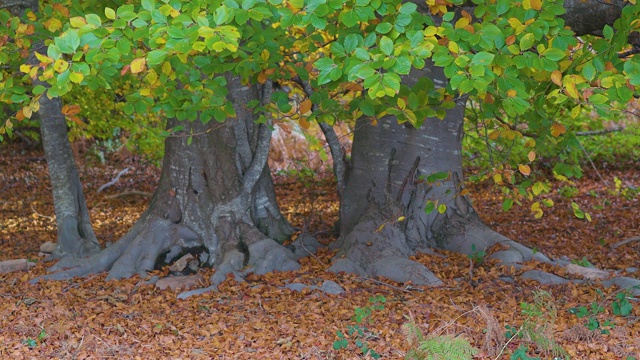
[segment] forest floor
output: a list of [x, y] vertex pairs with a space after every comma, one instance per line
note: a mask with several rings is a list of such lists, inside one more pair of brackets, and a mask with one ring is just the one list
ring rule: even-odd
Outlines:
[[[445, 251], [415, 257], [444, 281], [445, 286], [433, 289], [407, 286], [380, 279], [363, 279], [352, 275], [327, 273], [332, 253], [329, 249], [302, 260], [300, 271], [249, 276], [244, 284], [229, 280], [220, 285], [220, 291], [177, 301], [177, 292], [140, 284], [141, 278], [106, 282], [104, 274], [67, 281], [47, 281], [32, 285], [27, 281], [43, 274], [51, 263], [43, 262], [38, 249], [43, 242], [55, 240], [55, 223], [51, 192], [42, 151], [22, 149], [16, 145], [0, 146], [0, 261], [25, 257], [36, 263], [29, 271], [0, 274], [0, 359], [98, 359], [103, 358], [180, 359], [362, 359], [357, 339], [384, 358], [403, 358], [410, 347], [402, 327], [410, 319], [427, 335], [462, 336], [478, 349], [477, 359], [553, 359], [553, 352], [544, 347], [555, 344], [576, 359], [640, 359], [640, 302], [630, 298], [631, 314], [623, 317], [613, 313], [613, 305], [622, 304], [619, 290], [590, 283], [546, 286], [519, 277], [525, 270], [540, 269], [568, 278], [576, 277], [563, 269], [532, 261], [517, 269]], [[556, 203], [539, 219], [534, 218], [529, 202], [502, 212], [502, 198], [491, 184], [470, 185], [473, 200], [484, 221], [497, 231], [553, 258], [568, 258], [583, 266], [588, 262], [601, 269], [616, 271], [619, 275], [640, 278], [640, 240], [616, 246], [620, 242], [640, 235], [640, 199], [632, 190], [640, 188], [640, 163], [633, 162], [625, 164], [597, 164], [606, 183], [591, 171], [575, 183], [576, 190], [565, 189], [546, 196]], [[101, 244], [117, 241], [144, 210], [149, 198], [136, 195], [108, 197], [129, 190], [152, 192], [159, 175], [158, 169], [133, 156], [110, 157], [106, 166], [85, 160], [80, 170], [94, 227]], [[329, 176], [306, 176], [301, 173], [275, 177], [281, 207], [295, 227], [307, 229], [326, 244], [332, 241], [331, 232], [338, 206]], [[283, 288], [288, 283], [320, 284], [325, 280], [333, 280], [346, 290], [339, 296], [316, 291], [297, 292]], [[333, 349], [338, 330], [346, 334], [353, 328], [363, 330], [362, 337], [347, 336], [347, 349]], [[570, 203], [575, 202], [593, 218], [591, 222], [575, 218]], [[95, 192], [127, 166], [130, 170], [104, 192]], [[514, 334], [519, 331], [545, 335], [534, 340]], [[587, 315], [581, 318], [572, 309], [581, 307]], [[617, 192], [614, 177], [621, 181]], [[553, 183], [555, 191], [565, 185]], [[516, 280], [512, 282], [504, 281], [506, 275]], [[370, 303], [372, 297], [385, 303]], [[212, 273], [203, 270], [205, 280]]]

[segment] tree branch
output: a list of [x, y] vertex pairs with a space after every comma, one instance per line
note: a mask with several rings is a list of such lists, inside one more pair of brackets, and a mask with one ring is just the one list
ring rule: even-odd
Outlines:
[[[243, 182], [243, 192], [250, 193], [257, 182], [266, 164], [268, 159], [271, 137], [271, 114], [266, 114], [267, 122], [268, 123], [259, 125], [257, 143], [253, 158], [244, 175]], [[271, 80], [267, 80], [262, 87], [261, 101], [263, 106], [268, 106], [271, 101], [271, 96], [273, 89], [273, 84]]]
[[[322, 122], [318, 122], [319, 125], [324, 135], [330, 150], [333, 162], [333, 168], [336, 179], [339, 199], [342, 199], [342, 195], [345, 188], [346, 174], [346, 169], [347, 165], [344, 152], [334, 128], [329, 124]], [[314, 92], [314, 91], [309, 82], [296, 78], [295, 81], [304, 91], [307, 98], [311, 98]], [[312, 104], [312, 111], [316, 112], [319, 110], [317, 104]]]

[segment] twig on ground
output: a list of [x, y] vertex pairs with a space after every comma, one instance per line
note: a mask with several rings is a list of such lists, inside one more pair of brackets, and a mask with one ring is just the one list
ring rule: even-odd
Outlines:
[[304, 240], [303, 242], [301, 239], [300, 244], [305, 251], [310, 255], [317, 260], [319, 264], [323, 265], [327, 265], [321, 261], [316, 255], [316, 254], [311, 252], [304, 244]]
[[141, 191], [133, 190], [129, 190], [117, 194], [105, 196], [105, 198], [109, 199], [113, 199], [121, 197], [130, 196], [136, 196], [134, 195], [140, 196], [151, 197], [152, 193]]
[[375, 283], [378, 284], [387, 286], [399, 291], [405, 292], [409, 292], [411, 290], [415, 290], [422, 291], [422, 289], [417, 288], [409, 286], [405, 288], [401, 288], [382, 281], [377, 280], [369, 277], [364, 278], [364, 279]]
[[62, 290], [63, 293], [66, 292], [71, 289], [79, 287], [82, 284], [90, 282], [91, 280], [97, 276], [97, 274], [95, 274], [88, 277], [83, 281], [78, 281], [68, 286]]
[[38, 213], [34, 208], [32, 204], [31, 207], [31, 208], [34, 214], [39, 217], [45, 218], [49, 220], [53, 221], [56, 219], [53, 217], [49, 216]]
[[116, 184], [121, 176], [129, 171], [130, 167], [127, 167], [119, 172], [114, 179], [103, 185], [98, 188], [97, 193], [99, 193], [105, 189]]
[[631, 242], [638, 241], [640, 241], [640, 236], [633, 236], [635, 237], [631, 237], [617, 243], [611, 245], [610, 247], [614, 249]]

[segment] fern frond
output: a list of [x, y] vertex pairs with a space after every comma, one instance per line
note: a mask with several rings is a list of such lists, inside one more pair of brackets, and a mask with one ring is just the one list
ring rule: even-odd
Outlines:
[[470, 360], [476, 354], [478, 350], [472, 346], [467, 340], [462, 337], [454, 337], [450, 335], [441, 335], [428, 338], [420, 343], [417, 349], [427, 355], [426, 360]]

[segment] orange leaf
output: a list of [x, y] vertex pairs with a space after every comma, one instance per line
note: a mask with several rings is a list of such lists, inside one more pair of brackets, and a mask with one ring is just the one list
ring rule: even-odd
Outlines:
[[505, 40], [505, 44], [508, 45], [512, 45], [514, 42], [515, 44], [516, 36], [514, 35], [509, 35]]
[[312, 107], [312, 103], [310, 99], [306, 99], [300, 104], [299, 109], [298, 108], [300, 114], [304, 114], [310, 111]]
[[535, 160], [536, 156], [535, 152], [531, 151], [528, 154], [528, 158], [531, 162]]
[[61, 112], [62, 112], [63, 115], [68, 116], [74, 115], [79, 113], [80, 111], [80, 107], [77, 105], [64, 105]]
[[552, 136], [557, 137], [566, 132], [566, 129], [564, 125], [555, 123], [551, 127], [551, 132]]
[[309, 129], [310, 125], [310, 123], [303, 117], [302, 116], [299, 120], [299, 123], [302, 128], [306, 130]]
[[121, 70], [120, 75], [123, 76], [129, 71], [130, 67], [130, 65], [125, 65]]
[[524, 175], [527, 176], [530, 174], [531, 170], [529, 166], [525, 164], [519, 164], [518, 167], [519, 171]]
[[562, 73], [558, 70], [554, 70], [551, 74], [551, 79], [553, 83], [559, 86], [562, 86]]
[[540, 0], [530, 0], [530, 4], [532, 9], [537, 10], [541, 10], [542, 6], [542, 1]]

